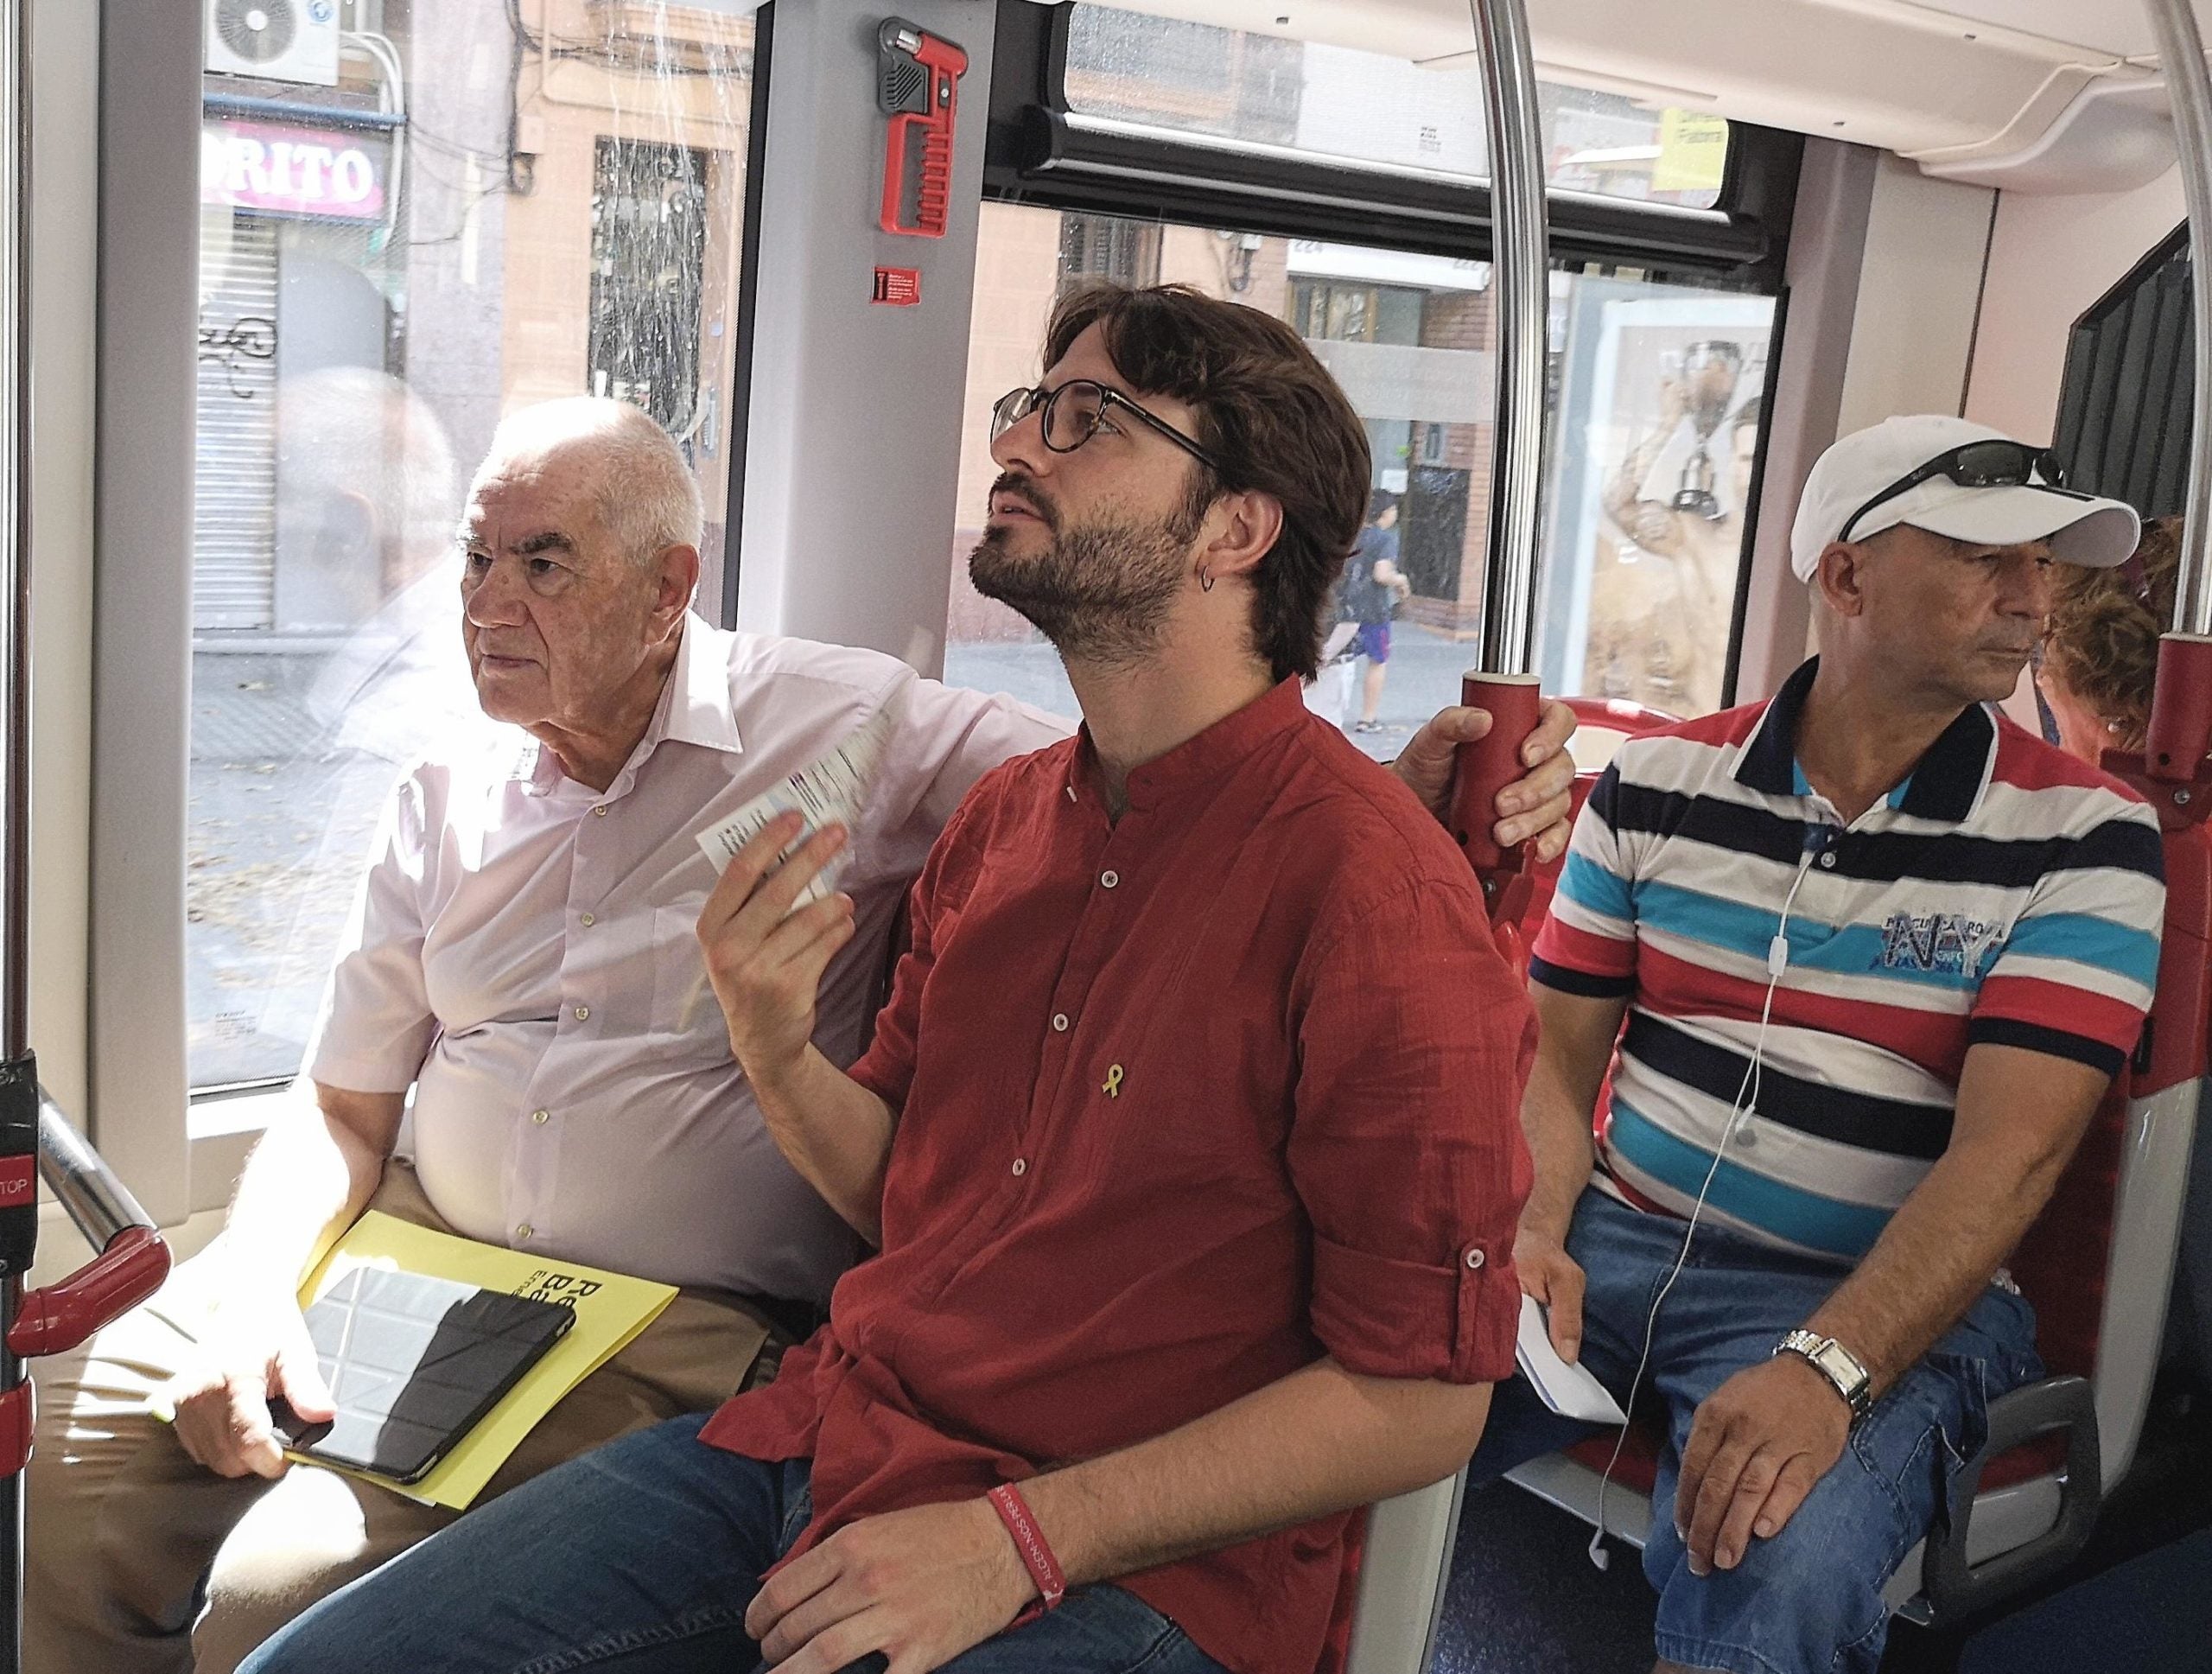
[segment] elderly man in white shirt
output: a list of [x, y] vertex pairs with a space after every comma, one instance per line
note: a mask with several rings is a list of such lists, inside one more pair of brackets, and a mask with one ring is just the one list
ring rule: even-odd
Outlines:
[[[720, 1007], [702, 1002], [697, 912], [718, 876], [695, 837], [886, 714], [891, 725], [838, 885], [855, 904], [855, 932], [824, 975], [817, 1043], [839, 1064], [863, 1047], [900, 901], [944, 823], [973, 781], [1000, 761], [1064, 736], [1066, 724], [1012, 702], [938, 685], [881, 653], [715, 630], [690, 611], [702, 523], [697, 490], [674, 444], [640, 410], [578, 398], [527, 409], [504, 423], [472, 487], [463, 532], [463, 638], [484, 716], [401, 781], [389, 806], [292, 1110], [253, 1153], [222, 1237], [156, 1296], [43, 1379], [26, 1640], [37, 1674], [221, 1674], [284, 1620], [455, 1516], [315, 1467], [287, 1470], [270, 1403], [313, 1423], [332, 1410], [293, 1288], [317, 1255], [369, 1206], [480, 1241], [682, 1286], [669, 1311], [555, 1409], [493, 1481], [486, 1497], [626, 1431], [715, 1403], [761, 1376], [858, 1252], [850, 1231], [781, 1158], [731, 1053]], [[1532, 772], [1501, 798], [1502, 837], [1561, 843], [1571, 720], [1555, 705], [1532, 749]], [[1452, 710], [1425, 728], [1402, 759], [1404, 777], [1434, 807], [1444, 799], [1454, 740], [1479, 734], [1488, 717]], [[395, 1155], [412, 1088], [412, 1160]]]

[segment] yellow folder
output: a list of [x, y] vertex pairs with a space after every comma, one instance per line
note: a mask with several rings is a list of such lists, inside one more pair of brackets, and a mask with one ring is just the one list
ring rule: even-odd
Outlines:
[[420, 1481], [406, 1486], [370, 1474], [365, 1479], [415, 1500], [464, 1511], [530, 1432], [563, 1397], [639, 1335], [677, 1295], [677, 1289], [569, 1262], [544, 1258], [440, 1233], [372, 1210], [359, 1219], [308, 1276], [299, 1294], [304, 1308], [356, 1267], [372, 1266], [467, 1283], [486, 1289], [545, 1300], [573, 1308], [575, 1322], [476, 1427]]

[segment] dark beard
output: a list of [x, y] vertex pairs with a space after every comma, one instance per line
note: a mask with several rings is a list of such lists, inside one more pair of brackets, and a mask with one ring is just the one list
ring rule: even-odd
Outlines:
[[1197, 531], [1179, 515], [1164, 523], [1147, 525], [1116, 520], [1070, 528], [1055, 518], [1046, 524], [1052, 544], [1036, 556], [1019, 557], [1009, 551], [1011, 531], [989, 529], [970, 554], [969, 577], [980, 594], [1012, 607], [1042, 632], [1065, 659], [1125, 667], [1145, 660], [1159, 650], [1176, 595], [1185, 582], [1189, 546]]

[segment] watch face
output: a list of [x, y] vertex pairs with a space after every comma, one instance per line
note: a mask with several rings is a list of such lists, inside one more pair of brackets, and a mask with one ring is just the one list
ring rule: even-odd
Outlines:
[[1802, 1356], [1826, 1377], [1857, 1415], [1867, 1407], [1871, 1376], [1849, 1352], [1836, 1342], [1801, 1328], [1785, 1337], [1783, 1346]]
[[1868, 1404], [1868, 1391], [1871, 1382], [1870, 1375], [1848, 1352], [1832, 1340], [1825, 1341], [1814, 1358], [1846, 1399], [1855, 1415], [1864, 1410]]

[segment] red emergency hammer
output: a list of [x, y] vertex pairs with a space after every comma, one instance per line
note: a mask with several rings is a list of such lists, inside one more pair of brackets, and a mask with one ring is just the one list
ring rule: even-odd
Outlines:
[[[895, 16], [885, 20], [879, 29], [879, 105], [889, 117], [879, 225], [886, 233], [941, 239], [947, 231], [958, 80], [969, 67], [963, 49]], [[912, 220], [905, 214], [909, 181], [918, 174]], [[912, 153], [915, 139], [919, 138], [918, 169]]]

